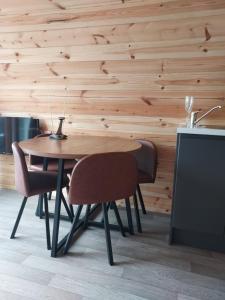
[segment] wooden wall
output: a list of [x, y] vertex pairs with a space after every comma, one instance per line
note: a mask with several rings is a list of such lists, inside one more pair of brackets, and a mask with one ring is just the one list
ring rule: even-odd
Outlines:
[[[194, 109], [206, 110], [212, 106], [219, 104], [224, 105], [225, 89], [225, 0], [45, 0], [9, 0], [0, 2], [0, 113], [4, 115], [29, 115], [40, 118], [44, 129], [52, 129], [51, 119], [55, 120], [60, 115], [65, 114], [67, 118], [65, 129], [66, 134], [82, 134], [120, 136], [128, 138], [148, 138], [157, 144], [159, 152], [159, 164], [157, 182], [144, 188], [144, 195], [150, 209], [166, 213], [170, 212], [176, 136], [176, 128], [185, 122], [184, 95], [194, 95], [196, 100]], [[0, 186], [5, 187], [14, 187], [12, 156], [0, 156]], [[206, 120], [210, 124], [225, 125], [225, 109]]]

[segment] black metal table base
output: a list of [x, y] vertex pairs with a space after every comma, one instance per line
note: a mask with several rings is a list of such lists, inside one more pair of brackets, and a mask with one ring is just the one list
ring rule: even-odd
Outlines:
[[[90, 226], [100, 228], [104, 228], [104, 223], [101, 221], [96, 221], [92, 220], [95, 219], [97, 215], [101, 212], [101, 205], [99, 204], [95, 204], [90, 210], [89, 215], [88, 226]], [[85, 233], [85, 227], [87, 226], [84, 227], [86, 219], [86, 215], [79, 220], [79, 221], [73, 233], [73, 242], [75, 241], [76, 237], [80, 236], [84, 231]], [[62, 249], [66, 242], [68, 235], [68, 233], [66, 236], [61, 239], [58, 243], [57, 248], [57, 255], [60, 254]], [[111, 230], [120, 231], [120, 227], [118, 225], [114, 224], [109, 224], [110, 231]], [[124, 230], [125, 232], [129, 232], [129, 228], [126, 226], [124, 226]], [[64, 220], [69, 221], [69, 219], [67, 216], [61, 216], [61, 218], [63, 217]], [[51, 213], [52, 217], [53, 216], [55, 215]]]
[[[104, 228], [104, 224], [103, 222], [93, 221], [88, 221], [88, 226], [91, 226], [100, 228]], [[120, 231], [120, 227], [118, 225], [114, 224], [109, 224], [109, 227], [111, 230]], [[124, 231], [128, 233], [129, 232], [129, 228], [125, 226], [123, 226], [124, 230]]]
[[[86, 215], [79, 220], [79, 221], [73, 233], [73, 237], [75, 233], [78, 235], [78, 231], [81, 230], [80, 232], [81, 232], [85, 231], [80, 229], [84, 229], [84, 225], [86, 220]], [[100, 205], [96, 204], [98, 205], [94, 205], [90, 210], [89, 215], [89, 219], [95, 218], [98, 214], [100, 211]], [[59, 253], [66, 242], [68, 234], [62, 239], [62, 240], [58, 242], [57, 246], [56, 257], [58, 253]]]

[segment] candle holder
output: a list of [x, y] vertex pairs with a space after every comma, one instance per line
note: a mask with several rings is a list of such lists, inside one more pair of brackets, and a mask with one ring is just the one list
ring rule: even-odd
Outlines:
[[64, 135], [62, 132], [62, 128], [63, 122], [65, 119], [65, 117], [60, 117], [58, 118], [59, 120], [59, 124], [57, 132], [50, 135], [49, 138], [52, 139], [58, 140], [62, 140], [67, 138], [67, 135]]

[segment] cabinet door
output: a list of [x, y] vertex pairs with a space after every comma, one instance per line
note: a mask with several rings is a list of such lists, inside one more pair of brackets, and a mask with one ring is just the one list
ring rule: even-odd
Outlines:
[[172, 226], [177, 228], [221, 235], [224, 234], [225, 218], [225, 137], [221, 137], [201, 135], [178, 134], [176, 170], [174, 189], [174, 197], [172, 221]]

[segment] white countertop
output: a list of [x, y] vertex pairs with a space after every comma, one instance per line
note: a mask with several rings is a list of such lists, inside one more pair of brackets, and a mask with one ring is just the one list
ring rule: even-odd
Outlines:
[[206, 135], [221, 136], [225, 136], [225, 129], [206, 128], [202, 127], [190, 128], [182, 127], [178, 127], [177, 129], [177, 133], [191, 134]]

